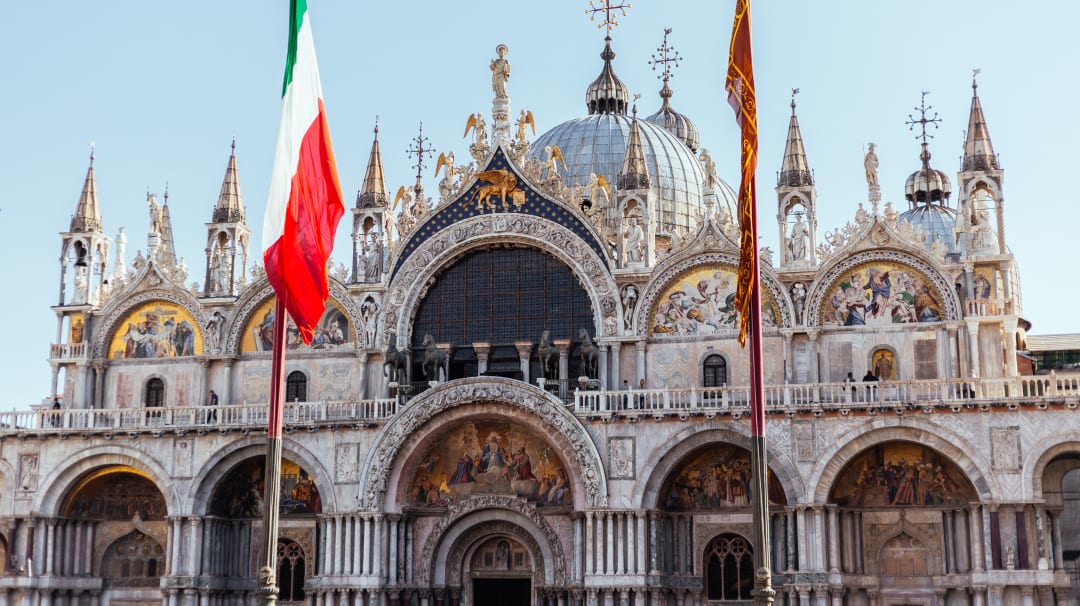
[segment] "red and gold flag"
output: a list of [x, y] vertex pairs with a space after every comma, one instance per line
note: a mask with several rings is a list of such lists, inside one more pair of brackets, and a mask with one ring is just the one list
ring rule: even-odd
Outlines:
[[752, 310], [752, 291], [756, 286], [758, 275], [757, 266], [756, 201], [755, 175], [756, 171], [758, 142], [756, 99], [752, 61], [751, 42], [750, 0], [736, 0], [736, 5], [725, 87], [729, 94], [728, 99], [736, 114], [736, 118], [741, 130], [741, 178], [738, 193], [738, 208], [740, 232], [740, 257], [735, 304], [740, 316], [739, 343], [745, 347], [751, 313], [758, 314], [759, 310]]

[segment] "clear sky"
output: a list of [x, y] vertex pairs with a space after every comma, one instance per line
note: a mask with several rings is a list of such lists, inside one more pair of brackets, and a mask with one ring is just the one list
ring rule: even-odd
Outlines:
[[[56, 339], [60, 239], [78, 202], [92, 141], [100, 203], [107, 236], [126, 227], [128, 262], [147, 244], [146, 192], [163, 193], [167, 182], [177, 251], [193, 269], [189, 281], [202, 282], [206, 231], [235, 135], [241, 184], [257, 257], [278, 114], [288, 26], [286, 1], [238, 0], [215, 3], [116, 1], [14, 3], [4, 11], [8, 27], [0, 41], [6, 61], [4, 94], [0, 94], [0, 239], [4, 281], [0, 409], [25, 408], [49, 391], [48, 345]], [[1079, 331], [1071, 306], [1080, 299], [1078, 280], [1059, 277], [1074, 256], [1066, 244], [1079, 233], [1080, 215], [1070, 192], [1077, 170], [1077, 81], [1070, 71], [1080, 54], [1072, 43], [1080, 5], [1053, 0], [1018, 3], [1001, 0], [911, 0], [904, 2], [756, 0], [753, 10], [754, 52], [760, 114], [759, 214], [764, 243], [776, 250], [774, 178], [781, 162], [792, 88], [799, 88], [798, 112], [810, 164], [817, 175], [820, 235], [852, 219], [858, 202], [867, 199], [862, 163], [866, 142], [876, 142], [883, 196], [904, 211], [903, 182], [918, 166], [919, 143], [905, 124], [923, 92], [943, 122], [931, 143], [932, 164], [956, 179], [971, 99], [971, 68], [981, 68], [978, 86], [993, 142], [1005, 172], [1006, 238], [1020, 265], [1024, 310], [1036, 335]], [[414, 178], [405, 152], [421, 121], [434, 147], [468, 157], [462, 134], [468, 114], [491, 109], [489, 62], [498, 43], [508, 44], [513, 72], [509, 85], [514, 114], [522, 107], [534, 112], [539, 132], [585, 113], [584, 90], [600, 70], [603, 32], [586, 16], [586, 0], [531, 3], [479, 0], [464, 2], [357, 2], [353, 0], [308, 0], [327, 109], [345, 197], [351, 206], [363, 178], [376, 114], [391, 193]], [[639, 109], [644, 116], [659, 108], [657, 73], [648, 64], [667, 26], [683, 60], [672, 81], [674, 107], [694, 119], [725, 180], [738, 182], [737, 130], [722, 88], [734, 0], [678, 2], [637, 0], [612, 34], [616, 72], [632, 92], [642, 93]], [[335, 259], [348, 261], [350, 214], [341, 223]], [[434, 162], [424, 176], [430, 195], [435, 193]]]

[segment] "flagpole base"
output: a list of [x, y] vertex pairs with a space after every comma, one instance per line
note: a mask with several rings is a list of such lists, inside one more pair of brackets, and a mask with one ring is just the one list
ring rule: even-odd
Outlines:
[[278, 601], [279, 589], [276, 584], [275, 571], [268, 566], [263, 566], [259, 572], [259, 585], [256, 591], [256, 603], [260, 606], [276, 606]]
[[773, 604], [776, 592], [771, 585], [771, 571], [764, 567], [757, 570], [755, 576], [755, 587], [751, 592], [752, 599], [755, 606], [770, 606]]

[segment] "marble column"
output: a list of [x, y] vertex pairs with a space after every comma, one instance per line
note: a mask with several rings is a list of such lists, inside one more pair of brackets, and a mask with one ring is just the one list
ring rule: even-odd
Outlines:
[[[621, 384], [621, 342], [614, 342], [610, 344], [611, 349], [610, 370], [611, 384], [613, 388], [618, 388]], [[637, 388], [636, 382], [632, 387]]]
[[985, 563], [985, 557], [983, 553], [983, 543], [980, 530], [982, 526], [982, 518], [979, 505], [975, 504], [970, 506], [970, 522], [969, 527], [971, 551], [971, 566], [973, 571], [980, 572], [986, 570]]
[[564, 340], [554, 340], [553, 344], [557, 349], [559, 353], [559, 378], [560, 384], [559, 391], [560, 397], [565, 398], [567, 394], [566, 392], [568, 384], [570, 380], [569, 373], [569, 355], [572, 345], [572, 341], [563, 339]]
[[94, 376], [94, 381], [93, 408], [100, 409], [103, 407], [104, 399], [104, 381], [106, 369], [108, 365], [106, 361], [102, 360], [96, 360], [93, 362]]
[[1007, 316], [1004, 321], [1004, 330], [1006, 365], [1006, 372], [1007, 376], [1012, 377], [1018, 376], [1016, 349], [1017, 316]]
[[821, 383], [819, 363], [819, 344], [818, 340], [819, 334], [819, 330], [807, 330], [808, 342], [808, 348], [810, 379], [810, 383]]
[[[646, 379], [646, 340], [640, 340], [635, 343], [636, 349], [636, 361], [637, 379], [639, 382], [644, 379]], [[655, 387], [648, 384], [646, 385], [650, 387]]]
[[610, 345], [604, 344], [599, 346], [598, 371], [598, 377], [602, 391], [603, 390], [613, 389], [617, 387], [610, 384], [608, 378], [609, 354]]
[[590, 511], [586, 512], [585, 531], [585, 547], [586, 551], [585, 562], [585, 575], [593, 575], [595, 572], [595, 536], [594, 519], [596, 514]]
[[479, 376], [483, 375], [487, 372], [490, 353], [492, 345], [487, 342], [477, 342], [472, 344], [473, 349], [477, 359], [477, 371]]
[[827, 518], [828, 522], [828, 547], [829, 559], [828, 568], [831, 573], [838, 573], [840, 560], [839, 553], [838, 509], [836, 505], [826, 505]]
[[[813, 538], [815, 545], [814, 553], [815, 555], [814, 570], [823, 570], [827, 569], [826, 559], [827, 545], [824, 509], [820, 506], [816, 506], [812, 508], [813, 518]], [[825, 606], [823, 603], [818, 606]]]
[[[219, 399], [219, 404], [234, 404], [232, 384], [232, 370], [235, 360], [231, 358], [223, 359], [221, 392]], [[224, 349], [224, 344], [221, 345]]]
[[[979, 321], [967, 321], [969, 345], [970, 367], [975, 369], [979, 376], [982, 377], [980, 362], [980, 356], [978, 340]], [[976, 396], [981, 395], [977, 391]]]
[[637, 554], [635, 560], [635, 573], [643, 575], [647, 572], [646, 567], [646, 549], [647, 545], [646, 530], [646, 519], [644, 510], [639, 510], [635, 512], [637, 525], [636, 540]]
[[516, 341], [515, 345], [518, 355], [520, 368], [522, 375], [522, 379], [526, 384], [530, 383], [530, 364], [533, 345], [530, 341]]

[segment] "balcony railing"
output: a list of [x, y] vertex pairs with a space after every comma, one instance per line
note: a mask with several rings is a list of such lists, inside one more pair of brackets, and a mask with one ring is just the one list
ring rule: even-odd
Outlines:
[[1012, 315], [1012, 301], [1004, 298], [996, 298], [994, 299], [984, 299], [968, 300], [966, 303], [966, 316], [989, 316]]
[[[1080, 398], [1080, 376], [1057, 376], [1052, 374], [994, 379], [952, 379], [785, 385], [765, 387], [766, 408], [769, 412], [792, 414], [821, 414], [943, 408], [949, 409], [1033, 406], [1041, 408], [1060, 403], [1075, 408]], [[44, 409], [0, 413], [0, 434], [81, 431], [107, 433], [151, 431], [207, 431], [258, 430], [267, 426], [267, 404], [106, 409]], [[749, 411], [749, 387], [731, 386], [712, 388], [656, 389], [607, 391], [578, 389], [571, 391], [568, 384], [553, 382], [544, 386], [582, 418], [617, 414], [665, 416], [724, 415], [741, 416]], [[405, 396], [372, 400], [329, 402], [295, 402], [284, 405], [285, 429], [316, 429], [321, 426], [376, 426], [393, 417], [406, 402]]]
[[50, 344], [50, 359], [55, 360], [81, 360], [86, 359], [87, 351], [87, 343], [82, 342], [78, 343]]

